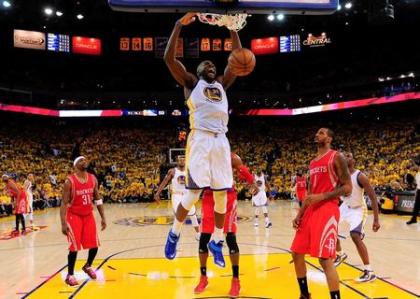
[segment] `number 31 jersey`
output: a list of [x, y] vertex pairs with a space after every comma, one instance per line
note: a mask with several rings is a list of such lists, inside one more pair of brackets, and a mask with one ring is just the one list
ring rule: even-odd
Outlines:
[[83, 183], [79, 180], [77, 176], [74, 174], [68, 177], [71, 183], [71, 196], [70, 194], [71, 199], [70, 204], [68, 210], [72, 213], [78, 215], [84, 216], [85, 215], [89, 215], [93, 210], [93, 202], [95, 183], [95, 179], [93, 175], [88, 173], [87, 181]]

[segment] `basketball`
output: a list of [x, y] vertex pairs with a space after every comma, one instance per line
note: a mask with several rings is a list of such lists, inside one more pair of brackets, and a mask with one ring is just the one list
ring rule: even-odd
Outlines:
[[241, 159], [237, 154], [233, 153], [231, 153], [232, 167], [234, 168], [238, 168], [243, 164]]
[[250, 74], [254, 69], [256, 64], [256, 59], [253, 53], [249, 49], [243, 48], [239, 48], [241, 49], [237, 49], [233, 50], [228, 59], [228, 67], [230, 68], [231, 72], [237, 76], [246, 76]]

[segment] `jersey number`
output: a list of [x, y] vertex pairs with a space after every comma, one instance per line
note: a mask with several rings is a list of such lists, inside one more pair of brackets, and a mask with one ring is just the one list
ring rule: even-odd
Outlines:
[[87, 205], [91, 203], [91, 198], [89, 194], [84, 194], [86, 195], [82, 195], [83, 205]]

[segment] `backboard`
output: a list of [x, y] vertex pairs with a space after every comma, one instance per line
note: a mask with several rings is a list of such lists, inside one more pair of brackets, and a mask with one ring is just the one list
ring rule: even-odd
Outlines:
[[109, 0], [110, 6], [115, 10], [133, 12], [186, 12], [190, 11], [216, 13], [226, 14], [227, 13], [243, 13], [266, 14], [276, 13], [295, 14], [330, 14], [337, 10], [338, 4], [338, 0], [238, 0], [236, 1], [222, 0], [136, 0]]

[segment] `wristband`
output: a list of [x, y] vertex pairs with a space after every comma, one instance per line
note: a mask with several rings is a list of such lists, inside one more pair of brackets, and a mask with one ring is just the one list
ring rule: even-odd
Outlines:
[[100, 206], [98, 205], [103, 205], [103, 200], [101, 199], [97, 200], [95, 200], [95, 205]]

